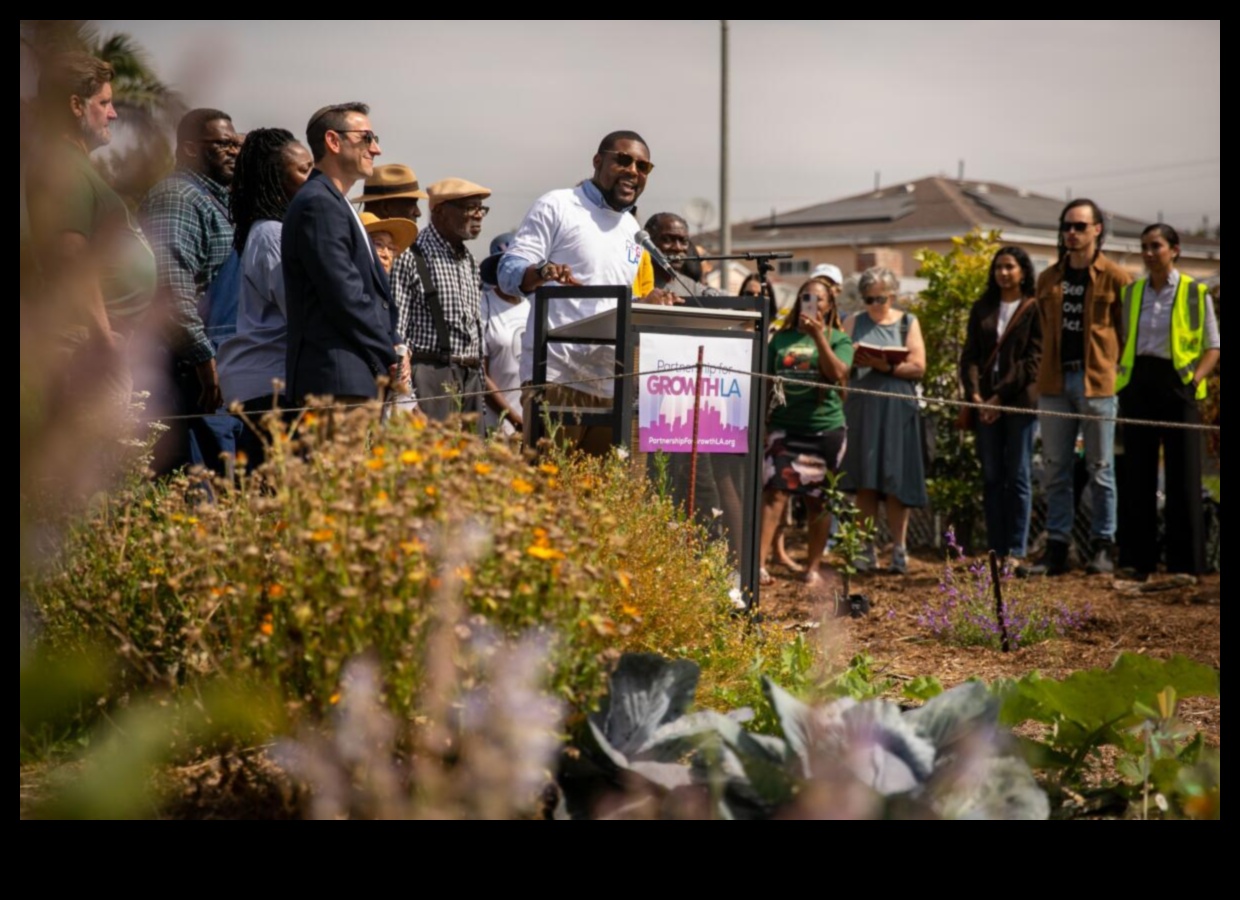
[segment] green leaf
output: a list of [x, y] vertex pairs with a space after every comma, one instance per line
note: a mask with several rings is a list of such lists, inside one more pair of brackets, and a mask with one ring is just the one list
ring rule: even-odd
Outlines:
[[1018, 681], [998, 684], [996, 690], [1002, 702], [1000, 722], [1009, 726], [1032, 720], [1061, 726], [1061, 743], [1064, 724], [1077, 726], [1069, 731], [1074, 742], [1101, 732], [1110, 732], [1134, 720], [1133, 707], [1138, 702], [1157, 708], [1157, 694], [1167, 687], [1174, 687], [1179, 697], [1217, 696], [1220, 688], [1220, 672], [1181, 656], [1163, 662], [1138, 654], [1121, 654], [1110, 670], [1087, 670], [1078, 672], [1061, 681], [1046, 679], [1034, 673]]
[[933, 675], [922, 675], [914, 678], [903, 687], [902, 694], [906, 699], [927, 701], [941, 694], [944, 689], [942, 683]]

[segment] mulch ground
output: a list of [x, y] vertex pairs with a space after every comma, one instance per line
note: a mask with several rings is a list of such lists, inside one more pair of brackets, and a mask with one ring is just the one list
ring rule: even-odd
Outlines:
[[[1109, 667], [1121, 652], [1134, 652], [1165, 660], [1178, 653], [1219, 669], [1221, 664], [1220, 575], [1205, 576], [1194, 585], [1135, 593], [1136, 585], [1077, 570], [1061, 577], [1027, 580], [1030, 589], [1046, 592], [1048, 599], [1060, 600], [1086, 617], [1080, 630], [1006, 653], [982, 647], [960, 647], [932, 637], [917, 620], [927, 602], [936, 600], [944, 560], [930, 551], [912, 555], [906, 576], [879, 574], [855, 576], [851, 591], [869, 596], [871, 613], [859, 619], [833, 617], [834, 596], [842, 587], [837, 575], [823, 568], [824, 582], [811, 591], [795, 574], [777, 564], [768, 567], [776, 583], [762, 589], [760, 609], [767, 626], [820, 635], [830, 663], [843, 667], [855, 653], [867, 653], [874, 659], [881, 676], [903, 680], [933, 674], [948, 688], [975, 676], [989, 681], [1001, 677], [1018, 678], [1036, 670], [1049, 677], [1062, 678], [1080, 669]], [[1220, 746], [1220, 699], [1191, 698], [1182, 702], [1180, 716], [1203, 733], [1210, 744]], [[804, 547], [789, 533], [789, 552], [794, 560], [804, 560]], [[889, 561], [890, 553], [880, 554], [880, 565]], [[1154, 576], [1154, 586], [1168, 576]]]

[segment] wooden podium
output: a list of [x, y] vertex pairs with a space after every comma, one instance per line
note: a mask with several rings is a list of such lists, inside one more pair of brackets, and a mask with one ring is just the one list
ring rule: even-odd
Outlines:
[[[746, 341], [745, 364], [733, 366], [747, 371], [766, 372], [768, 309], [763, 298], [727, 296], [687, 298], [685, 305], [665, 306], [632, 302], [628, 286], [575, 287], [545, 286], [538, 289], [534, 297], [533, 384], [561, 383], [594, 396], [601, 405], [592, 407], [553, 405], [535, 396], [528, 425], [533, 444], [546, 435], [545, 419], [611, 427], [612, 443], [640, 454], [635, 428], [640, 397], [650, 384], [651, 372], [637, 376], [643, 335], [671, 336], [695, 359], [698, 345], [693, 338], [731, 338]], [[687, 465], [693, 454], [692, 442], [680, 438], [679, 448], [668, 453], [663, 466], [673, 498], [684, 505], [692, 494], [695, 519], [727, 541], [736, 573], [735, 597], [748, 606], [758, 602], [758, 549], [761, 515], [763, 446], [767, 391], [763, 381], [735, 374], [748, 390], [748, 414], [744, 452], [707, 452], [699, 442], [696, 466]], [[551, 327], [549, 317], [556, 304], [591, 300], [597, 312]], [[589, 373], [565, 374], [577, 352], [593, 357]], [[558, 378], [548, 379], [548, 354], [559, 348]], [[615, 378], [611, 382], [586, 380], [585, 376], [598, 377], [604, 370]], [[682, 369], [674, 373], [696, 381], [696, 372]], [[687, 485], [690, 469], [696, 474], [693, 490]], [[648, 471], [655, 472], [654, 459], [647, 459]]]

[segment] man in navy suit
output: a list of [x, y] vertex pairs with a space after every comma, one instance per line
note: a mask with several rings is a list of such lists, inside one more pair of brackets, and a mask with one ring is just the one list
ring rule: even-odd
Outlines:
[[286, 211], [282, 235], [282, 260], [288, 319], [287, 390], [293, 404], [301, 404], [307, 395], [330, 395], [340, 402], [355, 402], [379, 396], [378, 378], [397, 380], [396, 311], [389, 285], [355, 209], [345, 198], [353, 185], [373, 173], [374, 158], [381, 153], [378, 136], [372, 131], [366, 103], [348, 103], [325, 107], [314, 114], [307, 127], [307, 141], [316, 166]]

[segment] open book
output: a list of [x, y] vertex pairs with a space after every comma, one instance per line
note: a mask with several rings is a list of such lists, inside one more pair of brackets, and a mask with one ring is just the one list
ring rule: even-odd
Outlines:
[[854, 346], [854, 355], [862, 352], [873, 355], [884, 356], [889, 365], [895, 365], [905, 361], [909, 354], [909, 349], [904, 346], [890, 345], [882, 346], [858, 341]]

